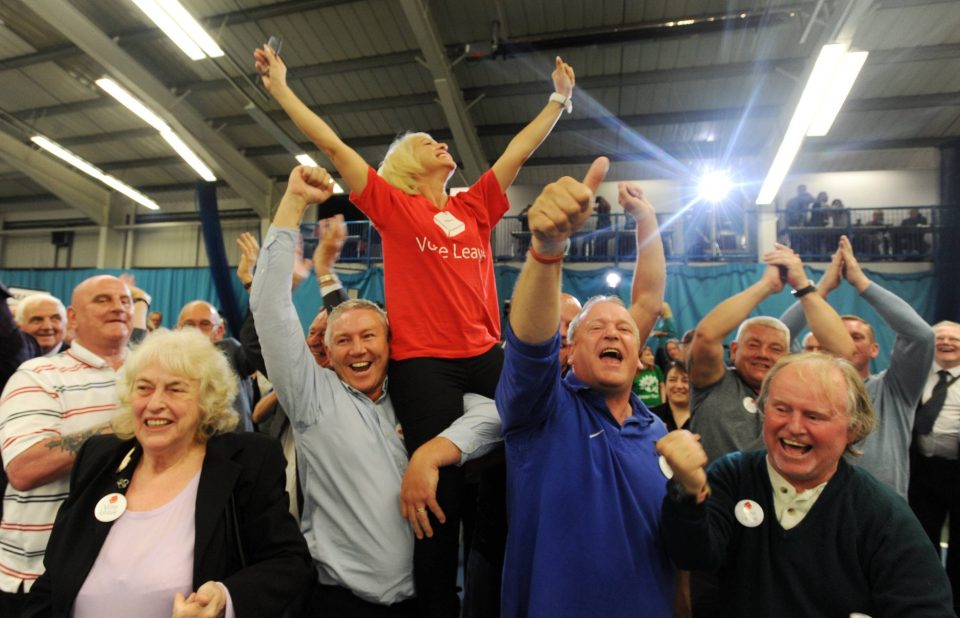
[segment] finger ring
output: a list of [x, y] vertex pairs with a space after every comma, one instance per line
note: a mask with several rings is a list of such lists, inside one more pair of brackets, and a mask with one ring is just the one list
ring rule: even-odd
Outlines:
[[420, 507], [415, 510], [419, 513], [426, 513], [426, 508], [424, 507]]

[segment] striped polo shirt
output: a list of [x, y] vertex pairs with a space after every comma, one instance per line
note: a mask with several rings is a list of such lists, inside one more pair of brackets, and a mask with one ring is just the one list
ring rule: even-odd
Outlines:
[[[116, 384], [117, 374], [108, 363], [75, 341], [69, 350], [50, 357], [37, 358], [23, 363], [7, 383], [0, 400], [0, 450], [5, 468], [16, 457], [31, 447], [48, 439], [84, 431], [109, 421], [119, 406]], [[69, 492], [69, 474], [29, 491], [18, 491], [8, 484], [4, 495], [3, 518], [0, 522], [0, 589], [7, 592], [16, 592], [22, 582], [26, 592], [43, 571], [43, 557], [57, 511]]]

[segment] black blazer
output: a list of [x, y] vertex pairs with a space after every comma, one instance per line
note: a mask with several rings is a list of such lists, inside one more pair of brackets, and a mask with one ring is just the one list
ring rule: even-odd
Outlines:
[[[304, 539], [288, 508], [289, 503], [284, 487], [284, 459], [278, 441], [253, 433], [228, 433], [209, 439], [199, 481], [196, 509], [193, 590], [209, 580], [220, 581], [229, 589], [237, 617], [278, 616], [317, 577]], [[24, 617], [68, 617], [76, 597], [96, 559], [112, 523], [97, 521], [93, 508], [104, 495], [117, 491], [117, 467], [132, 447], [137, 447], [128, 469], [133, 471], [143, 453], [135, 439], [124, 441], [111, 435], [91, 437], [80, 450], [71, 475], [71, 492], [58, 513], [45, 555], [45, 573], [33, 584]], [[237, 547], [238, 530], [246, 567], [242, 566], [241, 549]], [[239, 528], [234, 527], [233, 511]]]

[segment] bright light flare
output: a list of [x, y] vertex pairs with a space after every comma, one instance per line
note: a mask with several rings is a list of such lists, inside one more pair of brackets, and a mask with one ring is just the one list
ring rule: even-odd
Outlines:
[[698, 184], [698, 195], [701, 200], [712, 203], [722, 202], [729, 195], [733, 187], [733, 184], [727, 172], [720, 170], [715, 170], [707, 173], [701, 178]]
[[607, 273], [605, 277], [605, 281], [608, 287], [613, 288], [617, 288], [621, 282], [622, 278], [620, 274], [612, 271]]

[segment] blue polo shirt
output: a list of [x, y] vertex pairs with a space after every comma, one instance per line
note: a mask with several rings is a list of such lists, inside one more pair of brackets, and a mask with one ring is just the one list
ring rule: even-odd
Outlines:
[[654, 444], [667, 433], [664, 425], [631, 393], [632, 414], [621, 427], [610, 413], [602, 396], [582, 383], [571, 372], [561, 380], [558, 361], [559, 337], [541, 346], [522, 343], [508, 328], [505, 361], [495, 398], [502, 421], [507, 456], [509, 529], [503, 574], [502, 617], [569, 617], [673, 616], [675, 570], [660, 542], [660, 508], [667, 489]]

